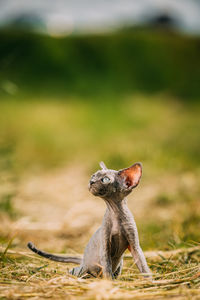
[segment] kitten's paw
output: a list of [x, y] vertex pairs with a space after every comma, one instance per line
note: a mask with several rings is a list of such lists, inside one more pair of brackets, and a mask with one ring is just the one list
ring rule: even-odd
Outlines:
[[105, 272], [103, 275], [103, 278], [109, 280], [114, 280], [115, 278], [113, 274], [109, 272]]

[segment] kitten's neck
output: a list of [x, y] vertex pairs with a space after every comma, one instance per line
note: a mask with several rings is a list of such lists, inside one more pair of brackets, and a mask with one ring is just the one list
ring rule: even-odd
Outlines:
[[105, 204], [106, 202], [108, 212], [111, 214], [117, 214], [117, 215], [121, 213], [125, 210], [127, 209], [127, 200], [125, 197], [124, 199], [119, 201], [109, 200], [105, 200], [104, 198]]

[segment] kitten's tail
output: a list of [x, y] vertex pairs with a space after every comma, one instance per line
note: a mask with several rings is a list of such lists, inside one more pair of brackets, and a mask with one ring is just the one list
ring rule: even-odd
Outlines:
[[31, 242], [30, 241], [27, 245], [29, 249], [33, 251], [35, 253], [41, 256], [54, 261], [62, 262], [67, 263], [71, 263], [80, 264], [82, 261], [82, 259], [77, 257], [72, 257], [68, 256], [68, 257], [59, 256], [47, 253], [36, 248], [34, 244]]

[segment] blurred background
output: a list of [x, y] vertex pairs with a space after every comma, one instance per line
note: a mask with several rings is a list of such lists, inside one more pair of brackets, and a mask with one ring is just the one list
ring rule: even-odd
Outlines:
[[56, 1], [0, 0], [0, 241], [3, 246], [14, 236], [13, 247], [24, 248], [27, 241], [31, 240], [44, 249], [56, 252], [83, 252], [83, 248], [89, 237], [101, 223], [105, 207], [103, 201], [90, 195], [87, 186], [91, 174], [99, 168], [98, 163], [102, 159], [109, 168], [118, 169], [130, 166], [137, 161], [141, 161], [143, 165], [143, 177], [139, 186], [129, 197], [129, 206], [137, 222], [142, 246], [145, 250], [158, 249], [167, 249], [196, 245], [200, 239], [200, 152], [200, 0], [195, 0], [112, 0], [108, 1], [80, 0]]

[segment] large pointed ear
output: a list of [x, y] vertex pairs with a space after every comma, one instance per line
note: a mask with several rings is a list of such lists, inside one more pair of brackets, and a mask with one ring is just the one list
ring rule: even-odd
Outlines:
[[135, 164], [128, 168], [120, 170], [118, 173], [118, 174], [124, 181], [128, 189], [131, 189], [137, 186], [141, 177], [142, 173], [142, 164], [140, 163], [135, 163]]
[[102, 160], [99, 164], [103, 171], [104, 170], [108, 170], [108, 169], [103, 161]]

